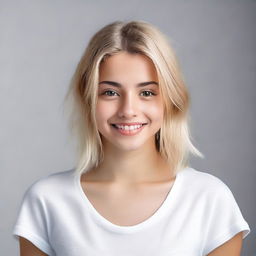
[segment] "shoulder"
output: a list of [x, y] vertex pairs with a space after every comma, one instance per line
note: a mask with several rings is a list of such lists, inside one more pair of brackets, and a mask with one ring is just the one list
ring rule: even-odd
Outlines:
[[218, 177], [212, 174], [207, 171], [200, 171], [195, 169], [191, 167], [190, 167], [185, 170], [184, 175], [185, 173], [184, 177], [185, 185], [192, 191], [197, 192], [201, 194], [210, 195], [214, 195], [229, 194], [231, 193], [230, 189], [226, 183]]
[[250, 228], [243, 216], [240, 208], [229, 186], [220, 178], [206, 171], [199, 171], [190, 167], [182, 174], [182, 183], [183, 187], [182, 192], [182, 198], [186, 205], [189, 212], [190, 216], [194, 213], [195, 216], [202, 216], [199, 221], [201, 229], [200, 233], [202, 234], [202, 240], [204, 248], [203, 255], [206, 255], [213, 250], [226, 242], [243, 230], [243, 239], [250, 233]]
[[56, 194], [56, 191], [60, 190], [67, 186], [72, 180], [72, 178], [74, 174], [74, 169], [69, 169], [71, 170], [62, 171], [53, 173], [46, 176], [44, 176], [36, 180], [29, 186], [25, 192], [25, 196], [30, 198], [41, 197], [52, 195], [52, 196]]
[[198, 185], [205, 187], [206, 186], [211, 188], [212, 187], [217, 187], [215, 186], [221, 187], [225, 187], [226, 185], [220, 178], [212, 174], [208, 171], [201, 171], [194, 169], [196, 168], [189, 167], [185, 169], [187, 179], [190, 179], [193, 184]]

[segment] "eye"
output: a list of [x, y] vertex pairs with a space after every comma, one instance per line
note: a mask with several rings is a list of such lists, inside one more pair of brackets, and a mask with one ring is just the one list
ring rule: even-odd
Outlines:
[[118, 94], [114, 91], [110, 90], [107, 90], [103, 92], [102, 95], [111, 96], [116, 96], [112, 94], [114, 94], [114, 93]]
[[[110, 96], [110, 97], [118, 95], [118, 93], [112, 90], [108, 90], [104, 91], [101, 95]], [[142, 96], [149, 97], [157, 95], [151, 91], [144, 91], [141, 93], [145, 94]]]
[[146, 94], [143, 95], [147, 97], [150, 96], [155, 96], [156, 94], [151, 91], [145, 91], [141, 92]]

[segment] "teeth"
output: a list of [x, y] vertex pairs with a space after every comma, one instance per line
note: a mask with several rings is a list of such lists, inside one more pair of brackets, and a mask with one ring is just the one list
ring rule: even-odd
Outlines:
[[117, 128], [125, 130], [134, 130], [139, 128], [143, 125], [136, 125], [126, 126], [128, 125], [123, 126], [119, 125], [115, 125]]

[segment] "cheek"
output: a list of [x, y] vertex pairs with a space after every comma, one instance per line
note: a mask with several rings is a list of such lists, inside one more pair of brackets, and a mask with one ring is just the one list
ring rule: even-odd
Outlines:
[[106, 115], [106, 108], [104, 108], [104, 104], [100, 103], [97, 103], [96, 108], [96, 119], [99, 125], [100, 125], [101, 122], [99, 122], [103, 119], [106, 119], [104, 118]]
[[145, 110], [148, 114], [151, 119], [155, 121], [159, 121], [162, 122], [164, 113], [164, 109], [162, 105], [162, 104], [156, 102], [155, 104], [149, 104]]
[[102, 123], [103, 119], [105, 121], [111, 117], [113, 115], [114, 111], [115, 108], [113, 104], [108, 104], [107, 102], [99, 101], [98, 102], [96, 106], [96, 119], [99, 124]]

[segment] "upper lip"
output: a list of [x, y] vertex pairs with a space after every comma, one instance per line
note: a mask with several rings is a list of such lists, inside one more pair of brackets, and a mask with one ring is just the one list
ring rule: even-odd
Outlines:
[[125, 126], [138, 125], [148, 124], [146, 123], [139, 122], [136, 122], [132, 123], [112, 123], [116, 125], [120, 125], [124, 126], [127, 125]]

